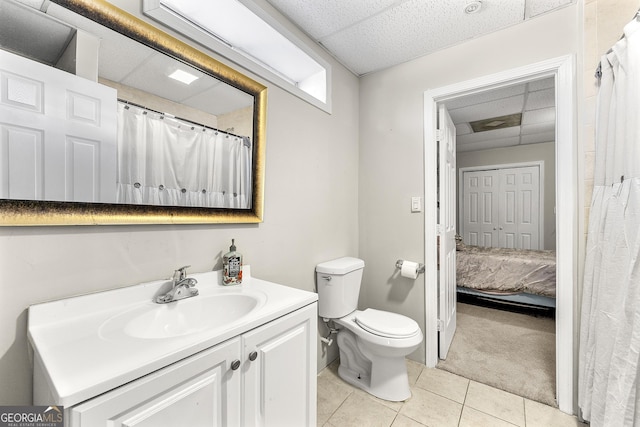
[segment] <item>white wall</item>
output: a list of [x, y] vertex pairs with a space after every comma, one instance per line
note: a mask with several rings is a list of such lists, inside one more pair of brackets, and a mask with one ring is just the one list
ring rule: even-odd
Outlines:
[[[358, 130], [359, 92], [358, 79], [318, 48], [318, 51], [333, 65], [333, 113], [329, 115], [273, 85], [264, 82], [268, 87], [266, 182], [264, 223], [256, 225], [120, 226], [0, 227], [0, 385], [0, 405], [22, 405], [31, 403], [31, 371], [26, 334], [27, 308], [30, 304], [169, 277], [175, 268], [189, 264], [193, 273], [221, 267], [221, 255], [227, 251], [232, 237], [256, 277], [311, 291], [315, 290], [314, 268], [317, 263], [345, 255], [358, 255], [357, 202], [358, 180]], [[324, 347], [319, 345], [319, 367], [326, 365]], [[141, 3], [126, 1], [130, 12], [137, 13]], [[335, 344], [330, 359], [335, 357]]]
[[477, 151], [462, 152], [457, 154], [457, 169], [475, 166], [482, 166], [539, 161], [544, 161], [544, 184], [542, 188], [544, 193], [543, 204], [544, 229], [543, 233], [544, 243], [544, 249], [554, 250], [556, 248], [555, 199], [556, 193], [555, 188], [556, 184], [555, 173], [555, 142], [530, 144], [513, 147], [508, 147]]
[[[425, 284], [422, 275], [414, 282], [398, 277], [394, 266], [396, 259], [401, 258], [424, 262], [424, 214], [410, 212], [410, 197], [424, 195], [423, 160], [423, 95], [425, 91], [569, 54], [581, 54], [579, 45], [578, 6], [574, 4], [516, 26], [469, 41], [401, 65], [360, 78], [360, 143], [359, 201], [360, 255], [366, 262], [360, 305], [396, 311], [414, 318], [424, 328], [424, 286], [436, 286], [432, 283]], [[424, 347], [410, 356], [419, 361], [424, 361]]]

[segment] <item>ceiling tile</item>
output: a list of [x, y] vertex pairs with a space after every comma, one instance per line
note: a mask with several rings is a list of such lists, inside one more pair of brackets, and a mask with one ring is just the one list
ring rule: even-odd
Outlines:
[[449, 112], [454, 123], [466, 122], [484, 119], [522, 112], [522, 108], [524, 101], [524, 95], [520, 95], [492, 101], [482, 104], [478, 104], [449, 111]]
[[509, 147], [510, 146], [518, 145], [520, 137], [512, 137], [510, 138], [505, 138], [493, 140], [482, 141], [474, 143], [468, 144], [461, 144], [457, 146], [457, 151], [461, 152], [483, 150], [495, 148]]
[[481, 92], [474, 94], [456, 98], [445, 102], [448, 110], [451, 110], [467, 106], [484, 103], [514, 96], [524, 94], [526, 85], [524, 84], [519, 84]]
[[520, 127], [518, 126], [513, 127], [495, 130], [491, 131], [481, 132], [457, 136], [456, 140], [458, 145], [474, 143], [497, 140], [507, 138], [515, 137], [519, 137], [520, 133]]
[[318, 40], [328, 49], [358, 74], [363, 74], [395, 65], [471, 38], [521, 22], [523, 17], [524, 0], [503, 0], [492, 3], [486, 3], [481, 12], [471, 15], [466, 15], [462, 11], [464, 4], [459, 1], [450, 0], [435, 2], [426, 2], [422, 0], [409, 0], [387, 9], [382, 13]]
[[555, 86], [555, 81], [554, 77], [549, 77], [543, 79], [532, 81], [528, 83], [528, 90], [530, 91], [534, 91], [552, 88], [556, 87]]
[[536, 133], [551, 132], [555, 132], [555, 122], [547, 122], [543, 123], [528, 125], [523, 125], [521, 131], [522, 135], [531, 135]]
[[521, 144], [529, 144], [549, 142], [555, 142], [555, 132], [545, 132], [543, 133], [538, 133], [530, 135], [523, 135], [521, 138]]
[[351, 26], [367, 18], [382, 12], [387, 8], [401, 1], [396, 0], [325, 0], [321, 1], [311, 0], [292, 1], [288, 0], [268, 0], [271, 4], [283, 14], [291, 19], [316, 40], [323, 38], [337, 31]]
[[525, 17], [528, 19], [555, 9], [572, 3], [572, 0], [536, 0], [534, 1], [530, 0], [526, 2]]
[[197, 93], [183, 101], [188, 105], [215, 115], [220, 115], [242, 108], [253, 105], [253, 96], [244, 93], [242, 98], [238, 96], [238, 90], [228, 85], [217, 82], [207, 89]]
[[[200, 77], [205, 76], [202, 72], [188, 66], [180, 63], [165, 55], [154, 55], [150, 60], [146, 62], [144, 68], [138, 68], [121, 81], [121, 83], [135, 88], [149, 92], [178, 103], [193, 96], [211, 86], [206, 79], [201, 78], [188, 85], [166, 77], [178, 68]], [[164, 83], [159, 87], [158, 82]]]
[[530, 111], [525, 111], [523, 114], [522, 125], [534, 124], [555, 121], [555, 108], [553, 107]]
[[528, 93], [525, 105], [525, 110], [533, 110], [551, 107], [555, 106], [555, 93], [554, 89], [547, 89]]
[[465, 122], [463, 123], [455, 124], [456, 130], [456, 135], [464, 135], [473, 133], [473, 131], [469, 123]]

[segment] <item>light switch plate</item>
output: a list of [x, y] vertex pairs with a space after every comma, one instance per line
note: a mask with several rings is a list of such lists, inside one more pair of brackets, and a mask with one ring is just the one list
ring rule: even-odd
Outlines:
[[421, 212], [422, 210], [422, 208], [421, 197], [417, 196], [415, 196], [411, 198], [411, 212]]

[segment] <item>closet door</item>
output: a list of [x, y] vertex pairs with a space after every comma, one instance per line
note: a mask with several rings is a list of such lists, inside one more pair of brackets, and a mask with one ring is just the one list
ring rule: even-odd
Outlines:
[[542, 221], [541, 215], [540, 170], [539, 166], [527, 166], [514, 168], [468, 171], [463, 172], [463, 206], [461, 225], [463, 240], [466, 244], [485, 247], [499, 247], [531, 250], [542, 249], [540, 233]]
[[498, 214], [499, 187], [498, 170], [486, 170], [484, 171], [473, 171], [465, 172], [463, 176], [463, 210], [462, 214], [463, 220], [463, 239], [466, 244], [485, 247], [494, 247], [499, 245]]
[[541, 249], [539, 236], [540, 224], [540, 193], [539, 168], [534, 166], [499, 170], [499, 219], [498, 223], [499, 235], [499, 242], [498, 247], [513, 248], [530, 250], [535, 249]]

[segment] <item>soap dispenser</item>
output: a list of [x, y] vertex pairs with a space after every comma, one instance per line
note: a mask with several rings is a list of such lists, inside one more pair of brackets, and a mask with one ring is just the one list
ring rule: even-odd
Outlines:
[[232, 285], [241, 284], [242, 280], [242, 273], [243, 259], [242, 254], [236, 252], [235, 239], [232, 239], [232, 244], [228, 253], [223, 256], [223, 285]]

